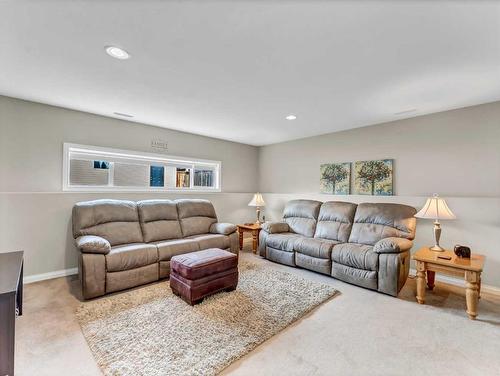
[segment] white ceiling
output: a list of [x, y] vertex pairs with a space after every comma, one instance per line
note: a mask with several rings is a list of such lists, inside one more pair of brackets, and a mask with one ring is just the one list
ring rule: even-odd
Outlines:
[[[134, 114], [134, 121], [255, 145], [268, 144], [482, 103], [500, 100], [500, 2], [496, 1], [268, 1], [35, 1], [0, 1], [0, 94], [114, 117], [113, 112]], [[132, 54], [131, 60], [122, 61], [110, 58], [103, 50], [106, 45], [120, 46]], [[299, 117], [294, 121], [284, 120], [285, 116], [292, 113]], [[394, 114], [411, 108], [418, 111], [398, 115]]]

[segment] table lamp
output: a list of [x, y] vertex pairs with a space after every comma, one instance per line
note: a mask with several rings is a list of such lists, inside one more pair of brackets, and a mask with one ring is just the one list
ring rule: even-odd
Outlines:
[[260, 218], [260, 208], [264, 206], [265, 206], [265, 202], [263, 199], [262, 195], [259, 193], [255, 193], [252, 200], [249, 202], [248, 206], [251, 206], [256, 207], [256, 211], [257, 219], [256, 224], [260, 224], [261, 223]]
[[434, 219], [434, 229], [435, 245], [429, 249], [438, 252], [445, 251], [439, 244], [441, 233], [441, 228], [439, 220], [448, 219], [455, 219], [456, 217], [449, 208], [446, 203], [444, 199], [439, 197], [436, 193], [430, 198], [428, 198], [423, 208], [414, 215], [418, 218], [430, 219]]

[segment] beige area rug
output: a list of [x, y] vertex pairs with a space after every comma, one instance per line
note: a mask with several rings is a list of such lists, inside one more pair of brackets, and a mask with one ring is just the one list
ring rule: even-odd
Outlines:
[[82, 304], [76, 311], [83, 333], [98, 364], [105, 375], [215, 375], [237, 359], [241, 357], [337, 293], [333, 287], [308, 280], [264, 265], [243, 262], [239, 264], [240, 275], [239, 284], [236, 291], [220, 293], [206, 299], [200, 304], [192, 307], [171, 293], [168, 281]]

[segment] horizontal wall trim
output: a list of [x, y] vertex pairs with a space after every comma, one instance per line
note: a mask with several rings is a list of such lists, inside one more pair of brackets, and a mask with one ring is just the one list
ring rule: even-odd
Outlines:
[[198, 194], [214, 194], [212, 195], [221, 194], [255, 194], [255, 192], [237, 192], [215, 191], [211, 190], [189, 191], [177, 191], [173, 190], [167, 191], [156, 191], [124, 190], [117, 191], [109, 190], [83, 191], [73, 190], [75, 191], [26, 191], [0, 192], [0, 195], [19, 195], [42, 194], [63, 194], [67, 195], [76, 194], [80, 195], [89, 194], [101, 194], [105, 193], [110, 194], [120, 194], [124, 193], [143, 194], [147, 194], [151, 193], [155, 194], [176, 195], [180, 195], [185, 194], [189, 195]]
[[45, 273], [33, 275], [23, 277], [23, 282], [24, 284], [28, 284], [45, 280], [63, 277], [69, 276], [73, 275], [78, 274], [78, 268], [68, 268], [70, 269], [66, 269]]
[[[435, 280], [441, 282], [446, 283], [451, 285], [465, 288], [465, 280], [463, 279], [452, 277], [445, 275], [443, 275], [436, 273]], [[490, 285], [482, 284], [481, 289], [481, 293], [486, 293], [491, 295], [500, 296], [500, 288]], [[410, 270], [410, 276], [416, 278], [416, 269], [412, 268]]]
[[[384, 196], [380, 195], [360, 195], [356, 194], [342, 195], [336, 195], [327, 193], [315, 192], [259, 192], [264, 195], [293, 196], [318, 196], [325, 197], [325, 201], [330, 200], [333, 198], [337, 200], [343, 201], [347, 201], [351, 198], [358, 199], [364, 199], [369, 200], [370, 198], [377, 199], [393, 200], [409, 198], [428, 198], [432, 196], [432, 193], [419, 194], [391, 195]], [[450, 199], [448, 198], [463, 199], [500, 199], [500, 196], [490, 195], [483, 195], [479, 196], [475, 195], [447, 195], [443, 198]]]

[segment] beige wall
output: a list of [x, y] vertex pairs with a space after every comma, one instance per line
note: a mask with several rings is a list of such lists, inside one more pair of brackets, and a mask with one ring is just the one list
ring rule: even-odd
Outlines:
[[[264, 213], [270, 219], [279, 219], [285, 202], [294, 198], [311, 198], [320, 200], [379, 201], [401, 202], [420, 207], [428, 195], [436, 192], [446, 197], [458, 220], [443, 223], [443, 244], [448, 247], [458, 243], [467, 244], [488, 256], [484, 277], [485, 283], [500, 287], [500, 247], [497, 240], [500, 236], [500, 102], [379, 125], [257, 148], [251, 146], [183, 133], [0, 96], [0, 252], [22, 249], [26, 252], [26, 276], [76, 267], [76, 254], [70, 233], [71, 207], [75, 202], [105, 197], [137, 200], [153, 196], [165, 198], [194, 197], [191, 194], [135, 193], [87, 193], [61, 192], [62, 144], [68, 142], [150, 152], [151, 138], [162, 138], [169, 142], [169, 154], [218, 160], [222, 160], [222, 192], [194, 196], [210, 199], [214, 204], [221, 220], [235, 222], [253, 220], [254, 212], [247, 205], [254, 191], [261, 190], [268, 205]], [[319, 164], [326, 162], [342, 162], [393, 157], [395, 161], [395, 197], [339, 196], [319, 194]], [[432, 223], [419, 220], [415, 249], [432, 242]]]
[[[472, 246], [473, 250], [487, 255], [484, 282], [500, 288], [500, 168], [500, 102], [488, 104], [378, 125], [261, 147], [259, 156], [260, 188], [268, 205], [265, 213], [269, 219], [279, 219], [285, 202], [293, 198], [309, 198], [323, 201], [334, 200], [346, 200], [356, 202], [369, 202], [380, 201], [405, 203], [420, 208], [428, 196], [437, 193], [447, 198], [449, 205], [458, 217], [456, 221], [443, 222], [442, 244], [449, 247], [459, 243]], [[319, 193], [319, 165], [326, 162], [349, 162], [384, 158], [394, 158], [394, 179], [395, 197], [337, 196]], [[419, 220], [415, 248], [432, 243], [432, 221]]]
[[[25, 253], [25, 275], [41, 274], [75, 267], [77, 259], [70, 232], [71, 208], [75, 202], [98, 198], [115, 198], [136, 200], [153, 197], [158, 198], [200, 197], [213, 201], [220, 220], [234, 222], [249, 221], [256, 215], [247, 205], [258, 186], [258, 148], [251, 146], [154, 127], [0, 96], [0, 252], [23, 249]], [[63, 143], [67, 142], [117, 148], [136, 151], [157, 152], [150, 147], [152, 138], [161, 138], [168, 142], [168, 154], [222, 161], [222, 192], [205, 194], [129, 193], [86, 193], [62, 192], [62, 169]]]
[[257, 147], [150, 126], [51, 106], [4, 97], [0, 97], [0, 183], [0, 192], [60, 192], [62, 188], [62, 167], [63, 143], [67, 142], [81, 144], [155, 153], [151, 146], [151, 139], [160, 138], [168, 142], [168, 154], [179, 156], [192, 157], [222, 161], [222, 192], [252, 192], [257, 189], [258, 153]]

